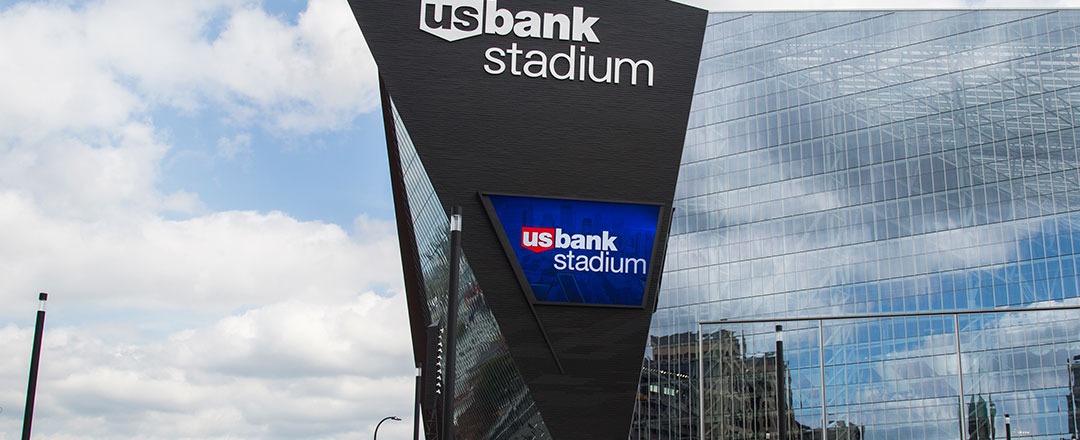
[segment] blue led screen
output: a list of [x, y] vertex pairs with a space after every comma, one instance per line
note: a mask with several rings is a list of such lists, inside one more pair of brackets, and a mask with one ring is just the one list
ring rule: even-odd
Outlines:
[[492, 207], [503, 229], [504, 236], [537, 302], [637, 306], [642, 305], [655, 243], [660, 206], [624, 203], [585, 201], [517, 196], [488, 195]]

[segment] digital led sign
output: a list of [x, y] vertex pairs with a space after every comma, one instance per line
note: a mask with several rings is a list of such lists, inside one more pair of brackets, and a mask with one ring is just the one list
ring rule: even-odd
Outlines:
[[660, 205], [559, 199], [503, 195], [486, 195], [486, 203], [503, 235], [503, 243], [531, 301], [538, 303], [638, 306], [642, 305], [652, 262], [660, 211]]

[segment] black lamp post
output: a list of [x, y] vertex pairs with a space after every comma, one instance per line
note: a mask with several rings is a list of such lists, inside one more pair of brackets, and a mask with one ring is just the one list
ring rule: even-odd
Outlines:
[[1005, 424], [1006, 436], [1006, 440], [1010, 440], [1012, 439], [1011, 434], [1011, 423], [1009, 414], [1005, 414]]
[[388, 420], [401, 421], [400, 417], [394, 416], [389, 416], [384, 418], [377, 424], [377, 425], [374, 431], [374, 440], [377, 440], [377, 436], [378, 430], [382, 423]]
[[47, 293], [40, 293], [39, 296], [40, 305], [37, 313], [31, 363], [29, 373], [28, 388], [24, 413], [24, 418], [22, 434], [22, 440], [30, 440], [38, 375], [38, 370], [40, 358], [44, 324], [45, 318], [45, 306], [47, 299]]
[[776, 382], [777, 400], [778, 422], [778, 432], [780, 440], [788, 440], [786, 412], [786, 408], [784, 372], [783, 339], [783, 327], [780, 325], [776, 325]]
[[461, 250], [462, 220], [462, 210], [460, 206], [454, 206], [451, 211], [450, 224], [450, 245], [449, 278], [447, 308], [445, 377], [444, 381], [442, 433], [439, 440], [454, 440], [454, 406], [456, 378], [456, 346], [459, 300], [459, 286]]

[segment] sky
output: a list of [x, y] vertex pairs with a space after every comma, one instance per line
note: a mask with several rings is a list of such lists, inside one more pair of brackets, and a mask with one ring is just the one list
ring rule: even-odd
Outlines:
[[[380, 439], [410, 439], [414, 376], [374, 63], [345, 0], [117, 0], [0, 1], [0, 223], [0, 440], [19, 437], [38, 292], [50, 292], [34, 426], [36, 439], [366, 438], [381, 418], [395, 414], [406, 420], [382, 425]], [[757, 2], [756, 9], [836, 9], [902, 7], [1080, 7], [1080, 1], [1007, 2], [940, 0], [925, 2], [802, 0]], [[718, 10], [744, 10], [743, 2], [701, 0], [687, 3]]]

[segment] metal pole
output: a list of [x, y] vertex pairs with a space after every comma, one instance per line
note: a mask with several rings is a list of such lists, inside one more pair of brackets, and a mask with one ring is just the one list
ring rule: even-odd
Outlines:
[[450, 224], [450, 246], [449, 279], [447, 307], [446, 348], [446, 368], [443, 403], [443, 434], [439, 440], [454, 440], [454, 408], [456, 377], [456, 350], [459, 285], [459, 279], [461, 252], [462, 211], [460, 206], [454, 206], [451, 211]]
[[377, 424], [377, 425], [374, 431], [374, 435], [373, 440], [377, 440], [377, 434], [378, 430], [382, 423], [386, 421], [387, 420], [393, 420], [398, 421], [402, 420], [398, 417], [394, 416], [389, 416], [384, 418]]
[[965, 392], [964, 387], [962, 365], [962, 357], [960, 341], [960, 337], [959, 314], [954, 314], [955, 339], [958, 367], [959, 404], [959, 410], [960, 438], [964, 438], [964, 431], [967, 424], [967, 416], [964, 405]]
[[1010, 418], [1009, 414], [1005, 414], [1005, 422], [1006, 436], [1006, 440], [1012, 440], [1011, 433], [1011, 427]]
[[787, 429], [787, 422], [785, 414], [786, 410], [785, 388], [784, 377], [783, 344], [783, 329], [781, 325], [776, 325], [776, 380], [778, 423], [779, 440], [788, 440]]
[[45, 304], [47, 300], [47, 293], [39, 293], [39, 309], [37, 313], [35, 331], [29, 375], [26, 402], [24, 410], [24, 417], [22, 433], [22, 440], [30, 440], [31, 436], [31, 430], [36, 392], [38, 373], [45, 316]]
[[821, 384], [821, 389], [822, 427], [822, 440], [828, 440], [827, 425], [826, 394], [826, 389], [824, 357], [823, 321], [818, 319], [819, 352], [819, 369]]
[[415, 389], [414, 414], [414, 435], [413, 440], [420, 440], [420, 425], [422, 416], [421, 411], [421, 398], [422, 376], [422, 370], [418, 365], [416, 374]]
[[[1076, 434], [1080, 429], [1080, 405], [1078, 405], [1078, 399], [1080, 396], [1077, 391], [1080, 384], [1076, 384], [1076, 371], [1080, 369], [1080, 364], [1073, 366], [1073, 359], [1066, 358], [1069, 372], [1068, 376], [1070, 381], [1069, 390], [1069, 411], [1072, 418], [1070, 422], [1070, 431], [1072, 440], [1077, 440]], [[1080, 359], [1074, 359], [1079, 362]]]
[[1040, 307], [1036, 308], [1014, 308], [971, 310], [960, 312], [951, 311], [867, 314], [820, 316], [788, 317], [741, 319], [727, 319], [707, 321], [701, 321], [700, 324], [707, 325], [720, 325], [789, 322], [825, 320], [823, 321], [899, 318], [934, 316], [950, 316], [958, 314], [971, 315], [1017, 313], [1049, 312], [1054, 311], [1075, 311], [1080, 310], [1080, 305], [1070, 305], [1068, 306]]
[[717, 413], [717, 425], [714, 431], [713, 438], [723, 438], [725, 425], [724, 386], [724, 376], [725, 372], [724, 365], [727, 353], [724, 344], [724, 332], [722, 328], [717, 333], [719, 341], [718, 348], [719, 352], [718, 356], [719, 360], [718, 362], [717, 385], [716, 399], [718, 408]]
[[705, 370], [704, 363], [705, 365], [703, 344], [704, 342], [702, 325], [698, 324], [698, 344], [699, 382], [699, 433], [698, 437], [700, 440], [704, 440], [705, 436], [705, 387], [704, 374]]
[[1068, 409], [1069, 417], [1073, 419], [1068, 421], [1070, 431], [1074, 439], [1077, 426], [1075, 425], [1075, 408], [1076, 390], [1073, 383], [1074, 377], [1074, 373], [1071, 364], [1071, 359], [1066, 358], [1069, 382]]

